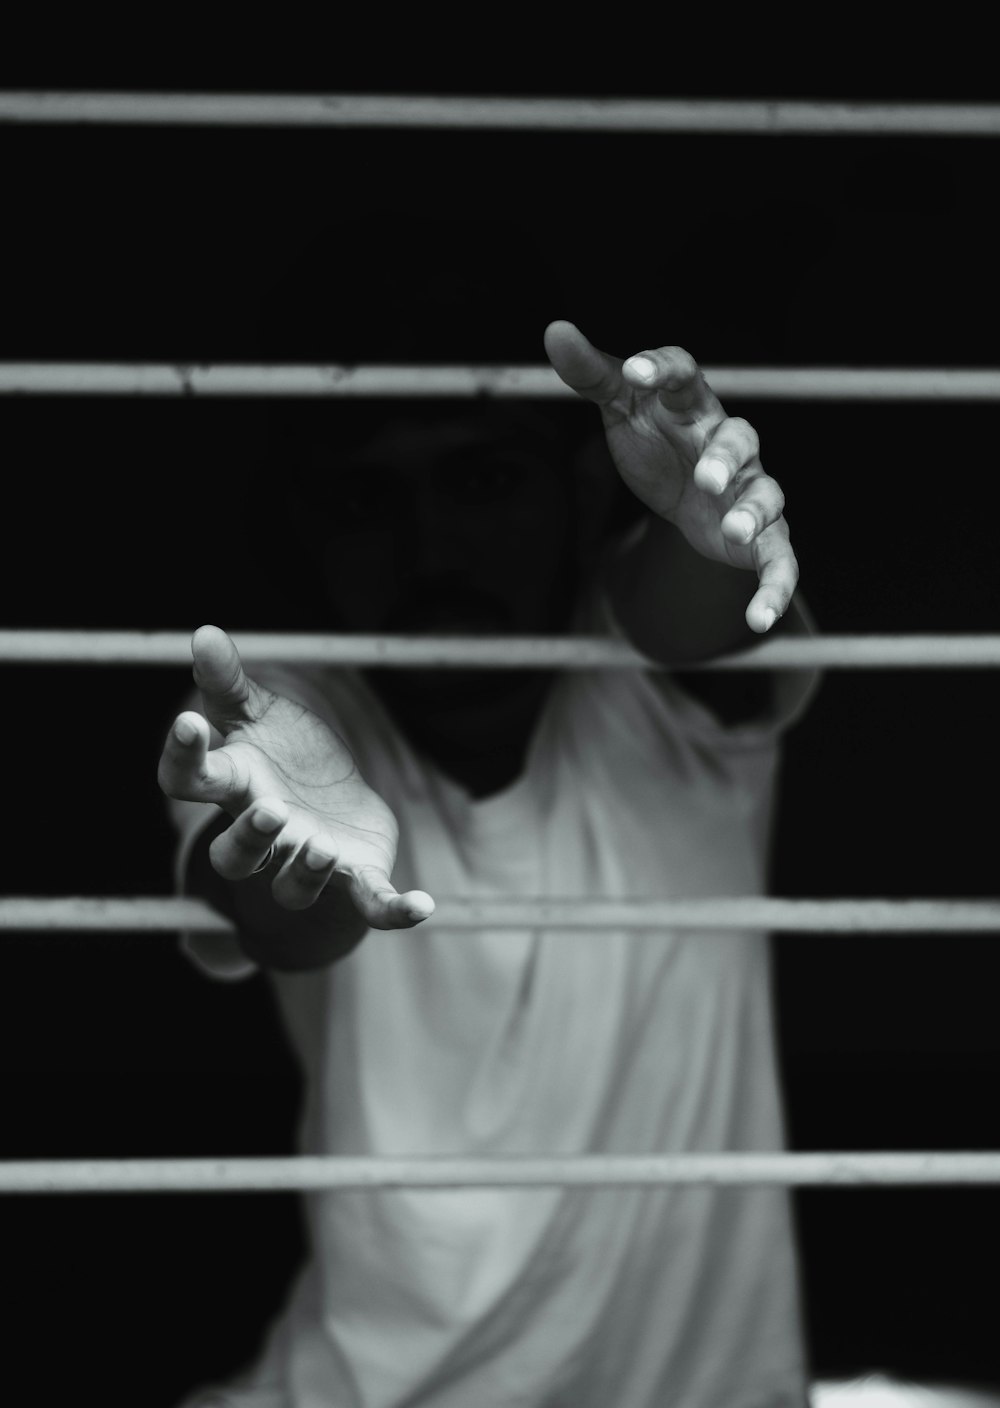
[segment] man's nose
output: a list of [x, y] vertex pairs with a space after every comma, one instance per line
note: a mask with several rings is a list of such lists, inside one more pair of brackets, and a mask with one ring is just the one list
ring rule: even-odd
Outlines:
[[445, 572], [467, 569], [476, 559], [482, 536], [468, 515], [442, 495], [428, 493], [418, 497], [414, 510], [417, 564], [421, 571]]

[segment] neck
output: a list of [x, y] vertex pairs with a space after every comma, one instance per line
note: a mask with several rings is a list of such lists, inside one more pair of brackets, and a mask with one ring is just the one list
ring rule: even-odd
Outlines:
[[451, 672], [439, 672], [425, 694], [414, 674], [405, 680], [402, 673], [374, 672], [368, 680], [410, 743], [474, 797], [488, 796], [510, 786], [522, 775], [532, 737], [553, 680], [552, 672], [535, 671], [497, 672], [462, 672], [451, 677], [451, 689], [447, 677]]

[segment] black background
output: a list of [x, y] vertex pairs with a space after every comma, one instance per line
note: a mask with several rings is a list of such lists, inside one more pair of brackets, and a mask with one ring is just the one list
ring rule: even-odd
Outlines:
[[[995, 272], [997, 143], [993, 140], [29, 127], [0, 126], [7, 215], [0, 229], [4, 358], [226, 361], [247, 357], [260, 281], [309, 225], [365, 203], [517, 213], [539, 229], [563, 269], [571, 306], [555, 308], [620, 356], [657, 341], [683, 343], [705, 364], [995, 366], [999, 296]], [[0, 407], [5, 430], [3, 626], [152, 627], [267, 626], [289, 618], [297, 582], [275, 575], [266, 522], [248, 532], [234, 513], [253, 454], [253, 408], [239, 401], [7, 398]], [[4, 936], [0, 1004], [3, 1154], [12, 1158], [286, 1153], [293, 1149], [298, 1079], [263, 981], [223, 987], [205, 982], [179, 957], [170, 936]], [[170, 1405], [184, 1389], [242, 1364], [279, 1299], [304, 1245], [294, 1197], [11, 1198], [1, 1205], [9, 1367], [30, 1373], [44, 1403], [99, 1385], [103, 1404]], [[824, 632], [994, 632], [997, 628], [995, 404], [730, 403], [760, 428], [766, 466], [784, 485], [806, 599]], [[997, 679], [992, 671], [829, 672], [810, 714], [789, 737], [772, 889], [788, 896], [987, 896], [994, 893]], [[986, 1149], [999, 1147], [996, 936], [786, 936], [776, 941], [781, 1050], [794, 1149]], [[183, 670], [4, 667], [5, 891], [15, 894], [167, 894], [171, 842], [154, 776], [160, 741], [187, 681]], [[818, 1376], [883, 1368], [914, 1377], [996, 1380], [995, 1304], [982, 1275], [1000, 1253], [1000, 1192], [938, 1189], [806, 1192], [796, 1196], [811, 1348]], [[309, 74], [189, 65], [171, 73], [25, 62], [0, 75], [0, 86], [302, 91], [474, 91], [473, 81], [401, 81], [390, 71]], [[895, 75], [857, 81], [618, 83], [507, 80], [478, 87], [494, 92], [993, 100], [991, 89]]]

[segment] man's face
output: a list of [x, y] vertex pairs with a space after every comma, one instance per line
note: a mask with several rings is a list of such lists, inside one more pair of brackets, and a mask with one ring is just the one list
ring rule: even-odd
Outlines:
[[335, 445], [312, 448], [305, 501], [322, 551], [322, 578], [336, 627], [354, 632], [424, 634], [533, 634], [565, 630], [575, 591], [574, 515], [570, 477], [558, 460], [559, 447], [538, 412], [490, 407], [442, 420], [401, 416], [380, 428], [360, 447], [338, 455]]

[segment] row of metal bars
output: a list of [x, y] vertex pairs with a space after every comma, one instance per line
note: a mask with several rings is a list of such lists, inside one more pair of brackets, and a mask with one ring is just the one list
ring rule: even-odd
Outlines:
[[[742, 101], [501, 98], [370, 95], [52, 93], [0, 91], [0, 123], [54, 124], [472, 129], [539, 131], [946, 137], [1000, 137], [1000, 105]], [[1000, 1183], [1000, 1153], [733, 1153], [650, 1156], [458, 1158], [291, 1158], [11, 1161], [0, 1164], [0, 1193], [275, 1191], [397, 1187], [544, 1186], [768, 1185], [839, 1187]], [[0, 365], [0, 395], [517, 397], [548, 398], [570, 395], [548, 367], [449, 367], [8, 362]], [[548, 898], [513, 901], [441, 900], [432, 922], [441, 929], [541, 926], [595, 932], [607, 927], [816, 932], [1000, 932], [1000, 900], [719, 898], [715, 900], [607, 902]], [[625, 644], [590, 638], [480, 640], [249, 634], [237, 640], [246, 659], [395, 668], [469, 664], [503, 669], [544, 661], [557, 668], [635, 668], [651, 664]], [[931, 400], [1000, 400], [1000, 369], [795, 368], [707, 368], [707, 377], [720, 396], [754, 399]], [[711, 669], [996, 668], [1000, 663], [1000, 635], [931, 636], [914, 634], [771, 642], [706, 664]], [[197, 900], [17, 896], [0, 899], [0, 930], [43, 932], [233, 932], [227, 921]], [[0, 630], [0, 664], [178, 665], [190, 662], [189, 637], [173, 632]]]

